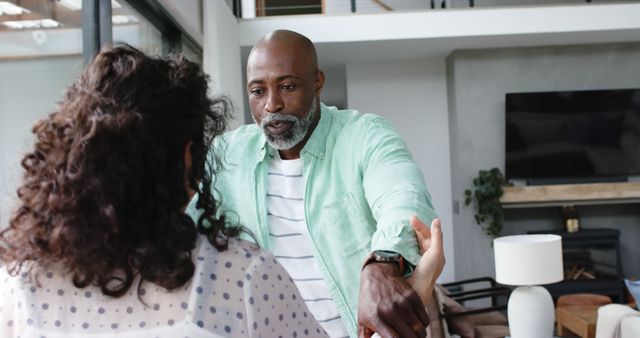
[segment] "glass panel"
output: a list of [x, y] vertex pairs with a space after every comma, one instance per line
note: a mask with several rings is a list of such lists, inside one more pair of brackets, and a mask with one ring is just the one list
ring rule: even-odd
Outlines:
[[123, 42], [131, 45], [151, 55], [162, 55], [162, 36], [161, 32], [140, 14], [123, 1], [119, 3], [119, 8], [113, 7], [112, 12], [113, 34], [113, 39], [114, 43]]
[[0, 59], [50, 56], [57, 55], [74, 55], [82, 53], [81, 8], [81, 1], [77, 0], [75, 5], [72, 0], [56, 1], [42, 1], [38, 0], [8, 1], [0, 0]]
[[80, 73], [83, 68], [81, 18], [81, 1], [62, 0], [58, 1], [24, 0], [20, 1], [0, 1], [0, 228], [7, 227], [10, 213], [16, 203], [16, 190], [21, 180], [22, 171], [20, 164], [23, 154], [31, 148], [34, 140], [30, 131], [34, 122], [52, 112], [56, 109], [56, 102], [61, 101], [64, 90]]
[[193, 62], [197, 63], [202, 66], [202, 50], [187, 40], [183, 39], [182, 44], [182, 52], [185, 57], [189, 60]]

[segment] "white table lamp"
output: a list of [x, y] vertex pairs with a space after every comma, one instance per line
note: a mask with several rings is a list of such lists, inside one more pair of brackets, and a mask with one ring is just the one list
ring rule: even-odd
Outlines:
[[563, 280], [563, 266], [561, 236], [545, 234], [543, 235], [522, 235], [501, 237], [494, 240], [494, 245], [496, 276], [496, 281], [502, 284], [520, 286], [511, 292], [508, 303], [508, 315], [510, 334], [512, 338], [538, 338], [553, 337], [554, 322], [555, 314], [553, 301], [548, 291], [539, 285], [554, 283]]

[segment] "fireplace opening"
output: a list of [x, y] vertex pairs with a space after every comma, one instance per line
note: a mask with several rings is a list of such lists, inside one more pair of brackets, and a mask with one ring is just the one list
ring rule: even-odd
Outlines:
[[619, 238], [619, 230], [613, 229], [583, 229], [572, 233], [560, 231], [529, 231], [533, 234], [548, 233], [562, 236], [563, 254], [564, 280], [558, 283], [550, 284], [545, 286], [551, 294], [554, 299], [564, 294], [581, 293], [596, 293], [610, 296], [614, 302], [624, 302], [623, 270], [620, 257]]

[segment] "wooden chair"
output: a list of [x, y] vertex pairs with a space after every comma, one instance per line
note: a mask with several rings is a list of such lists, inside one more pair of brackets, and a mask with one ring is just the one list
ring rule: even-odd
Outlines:
[[[506, 310], [506, 301], [500, 303], [501, 298], [506, 300], [511, 292], [510, 288], [500, 285], [491, 277], [482, 277], [438, 285], [434, 291], [434, 300], [427, 306], [432, 322], [429, 338], [448, 337], [448, 331], [459, 335], [463, 338], [469, 337], [486, 338], [504, 337], [509, 335], [507, 319], [500, 311]], [[491, 306], [480, 308], [464, 307], [466, 301], [491, 298]], [[488, 282], [488, 285], [480, 285]]]

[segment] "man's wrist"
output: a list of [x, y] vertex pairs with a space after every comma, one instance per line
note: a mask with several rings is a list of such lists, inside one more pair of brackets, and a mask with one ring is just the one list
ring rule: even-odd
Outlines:
[[374, 275], [381, 274], [389, 276], [401, 278], [402, 276], [402, 272], [398, 264], [390, 263], [386, 263], [373, 261], [363, 266], [362, 275]]
[[382, 265], [387, 265], [396, 267], [401, 277], [405, 274], [406, 266], [404, 258], [398, 253], [392, 251], [382, 250], [376, 250], [368, 255], [364, 261], [362, 269], [364, 270], [364, 268], [371, 264]]

